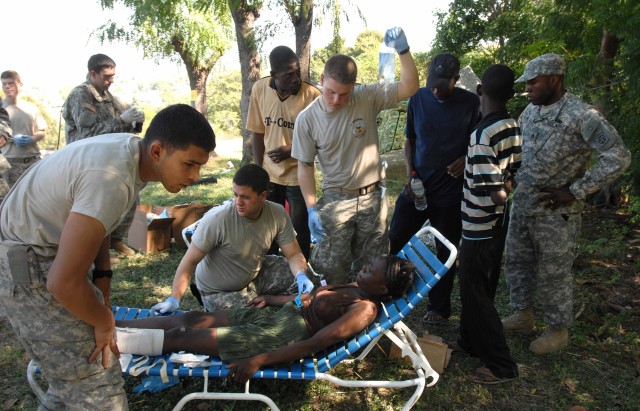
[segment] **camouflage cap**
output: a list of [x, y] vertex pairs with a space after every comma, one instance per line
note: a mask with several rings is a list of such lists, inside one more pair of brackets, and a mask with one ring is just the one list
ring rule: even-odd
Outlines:
[[514, 82], [523, 82], [531, 80], [541, 75], [564, 75], [566, 72], [566, 65], [562, 56], [552, 53], [548, 53], [537, 57], [527, 63], [523, 75]]

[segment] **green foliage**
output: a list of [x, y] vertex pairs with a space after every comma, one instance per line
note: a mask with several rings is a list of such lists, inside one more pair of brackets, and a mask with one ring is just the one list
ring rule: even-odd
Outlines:
[[221, 132], [239, 135], [242, 129], [240, 108], [239, 103], [241, 95], [241, 75], [240, 71], [233, 71], [214, 76], [209, 82], [207, 88], [208, 92], [207, 96], [208, 106], [208, 118], [212, 123], [217, 136]]
[[421, 86], [425, 86], [427, 77], [428, 70], [428, 66], [431, 59], [431, 53], [427, 52], [411, 52], [414, 59], [418, 73], [419, 77], [419, 83]]
[[[445, 51], [458, 55], [463, 63], [470, 64], [476, 73], [480, 74], [490, 64], [501, 62], [509, 65], [518, 73], [522, 72], [527, 61], [541, 54], [552, 52], [564, 55], [569, 67], [565, 82], [568, 90], [578, 95], [601, 110], [618, 131], [633, 154], [640, 151], [640, 88], [640, 39], [637, 35], [637, 29], [640, 25], [640, 2], [624, 0], [536, 0], [532, 1], [518, 0], [452, 0], [448, 11], [438, 13], [438, 30], [433, 46], [432, 54]], [[632, 195], [640, 195], [640, 165], [634, 161], [624, 178]], [[510, 103], [511, 115], [518, 116], [527, 102], [519, 98]], [[609, 51], [615, 54], [613, 59], [606, 59], [601, 49], [606, 39], [614, 45]], [[516, 91], [521, 91], [525, 85], [519, 84]]]
[[59, 129], [60, 123], [59, 118], [54, 118], [46, 108], [42, 101], [35, 99], [28, 95], [20, 95], [20, 98], [37, 106], [45, 121], [47, 126], [45, 130], [45, 135], [44, 139], [37, 143], [40, 150], [53, 150], [63, 147], [65, 142], [64, 123], [62, 125], [62, 129]]
[[143, 50], [145, 57], [158, 59], [169, 58], [179, 61], [185, 57], [199, 65], [213, 64], [230, 47], [231, 31], [231, 21], [225, 1], [211, 1], [213, 8], [203, 10], [202, 1], [196, 0], [174, 1], [150, 0], [101, 0], [102, 8], [112, 8], [119, 2], [132, 10], [128, 28], [119, 27], [112, 20], [102, 26], [98, 34], [101, 40], [115, 40], [132, 41]]
[[[374, 83], [378, 83], [378, 58], [380, 45], [383, 40], [383, 36], [381, 32], [368, 30], [358, 35], [353, 48], [347, 50], [347, 54], [355, 59], [358, 69], [358, 82], [363, 84]], [[399, 71], [399, 63], [396, 56], [396, 71]]]

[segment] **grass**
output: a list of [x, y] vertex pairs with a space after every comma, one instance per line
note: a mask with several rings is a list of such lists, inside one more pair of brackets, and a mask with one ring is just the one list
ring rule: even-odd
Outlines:
[[[415, 409], [456, 410], [567, 410], [579, 404], [589, 410], [640, 410], [640, 300], [638, 296], [640, 251], [640, 230], [625, 213], [587, 208], [585, 213], [579, 255], [574, 265], [575, 285], [575, 322], [571, 330], [571, 342], [568, 349], [558, 354], [537, 356], [527, 350], [532, 337], [508, 335], [508, 343], [520, 368], [520, 379], [496, 387], [474, 384], [468, 374], [478, 366], [477, 360], [455, 354], [436, 386], [426, 389]], [[269, 395], [284, 410], [398, 410], [410, 395], [410, 390], [360, 389], [338, 388], [326, 382], [280, 381], [252, 381], [252, 391]], [[116, 305], [149, 307], [169, 295], [174, 272], [184, 251], [175, 250], [155, 255], [139, 255], [124, 259], [115, 270], [112, 301]], [[31, 410], [37, 408], [37, 403], [26, 382], [25, 370], [28, 359], [4, 318], [0, 323], [0, 402], [3, 410]], [[219, 176], [218, 184], [194, 187], [179, 195], [171, 195], [155, 184], [150, 184], [141, 194], [142, 203], [169, 205], [193, 202], [219, 203], [231, 196], [230, 180], [238, 164], [237, 158], [222, 155], [212, 159], [202, 174]], [[334, 372], [341, 377], [359, 376], [376, 379], [412, 375], [401, 362], [386, 359], [389, 343], [384, 341], [365, 361], [339, 365]], [[155, 394], [134, 394], [131, 389], [141, 382], [140, 378], [126, 377], [126, 386], [132, 410], [169, 410], [185, 394], [201, 388], [201, 379], [183, 379], [179, 385]], [[426, 304], [416, 307], [415, 311], [405, 322], [418, 336], [428, 331], [449, 340], [456, 339], [460, 305], [456, 286], [453, 295], [453, 315], [447, 324], [427, 329], [421, 320], [426, 310]], [[390, 163], [387, 172], [389, 198], [392, 205], [405, 182], [404, 164], [400, 151], [383, 156]], [[223, 401], [216, 403], [192, 401], [185, 410], [252, 410], [265, 408], [256, 403]], [[496, 297], [496, 305], [501, 315], [510, 314], [507, 288], [502, 278]], [[239, 385], [231, 382], [215, 380], [210, 383], [210, 390], [243, 390]], [[188, 292], [181, 305], [186, 309], [199, 309], [196, 300]], [[536, 326], [540, 331], [545, 325], [537, 308]], [[229, 169], [227, 161], [233, 161], [234, 169]]]

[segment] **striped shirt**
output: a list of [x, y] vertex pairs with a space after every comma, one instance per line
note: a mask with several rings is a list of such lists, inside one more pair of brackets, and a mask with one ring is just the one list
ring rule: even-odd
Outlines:
[[504, 222], [505, 205], [495, 205], [491, 199], [490, 192], [499, 190], [503, 188], [503, 182], [512, 179], [521, 162], [521, 153], [522, 137], [517, 122], [505, 111], [490, 114], [484, 117], [471, 135], [466, 159], [463, 197], [461, 206], [463, 229], [463, 238], [471, 240], [480, 240], [492, 238], [494, 234], [501, 229]]

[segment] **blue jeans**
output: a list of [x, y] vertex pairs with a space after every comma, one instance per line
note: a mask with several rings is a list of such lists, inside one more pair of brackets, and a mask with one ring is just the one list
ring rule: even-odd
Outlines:
[[[308, 225], [308, 215], [305, 202], [299, 186], [285, 186], [270, 182], [268, 191], [267, 200], [280, 204], [284, 206], [286, 200], [289, 206], [289, 214], [295, 231], [297, 235], [297, 240], [305, 259], [309, 260], [310, 248], [310, 231]], [[278, 245], [274, 242], [268, 252], [268, 254], [278, 254]]]

